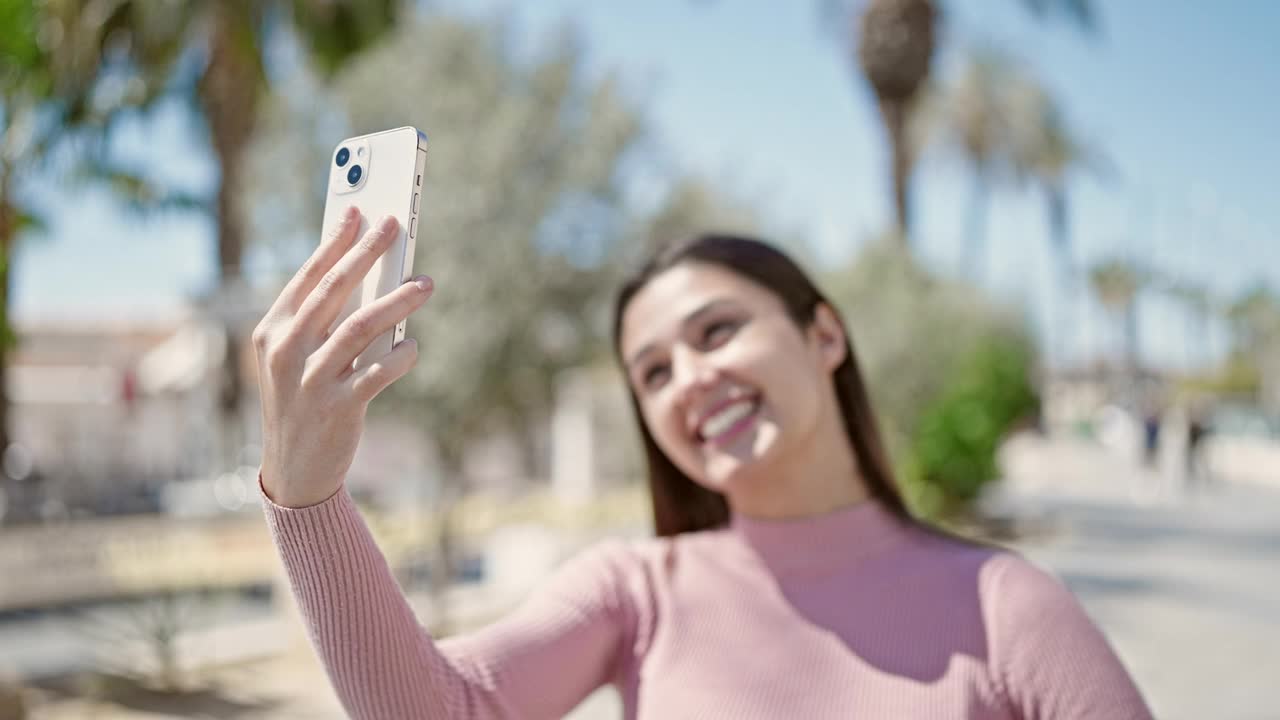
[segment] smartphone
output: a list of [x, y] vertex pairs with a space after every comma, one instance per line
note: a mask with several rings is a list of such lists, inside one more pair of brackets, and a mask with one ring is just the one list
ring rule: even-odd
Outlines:
[[[354, 289], [330, 330], [331, 333], [354, 312], [391, 292], [411, 278], [419, 213], [421, 209], [422, 181], [426, 160], [427, 136], [416, 128], [405, 127], [345, 139], [334, 148], [329, 164], [329, 175], [321, 237], [328, 237], [349, 206], [356, 206], [361, 214], [360, 237], [382, 218], [391, 214], [399, 220], [400, 234], [388, 250], [376, 261], [359, 286]], [[406, 322], [402, 320], [396, 327], [380, 336], [355, 359], [353, 366], [358, 369], [379, 360], [404, 339]]]

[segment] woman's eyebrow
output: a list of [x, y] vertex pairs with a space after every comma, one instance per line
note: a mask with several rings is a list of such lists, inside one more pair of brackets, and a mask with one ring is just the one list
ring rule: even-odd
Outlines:
[[[702, 316], [722, 306], [733, 305], [733, 301], [727, 298], [715, 298], [703, 304], [682, 318], [681, 323], [682, 329], [695, 322]], [[626, 363], [629, 369], [641, 360], [643, 356], [653, 351], [656, 347], [655, 343], [650, 342], [640, 348]]]

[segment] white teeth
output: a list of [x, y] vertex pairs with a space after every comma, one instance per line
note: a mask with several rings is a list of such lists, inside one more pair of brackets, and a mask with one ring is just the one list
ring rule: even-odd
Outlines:
[[703, 422], [700, 432], [703, 439], [712, 439], [730, 429], [734, 424], [754, 411], [755, 403], [750, 400], [743, 400], [728, 406], [713, 415]]

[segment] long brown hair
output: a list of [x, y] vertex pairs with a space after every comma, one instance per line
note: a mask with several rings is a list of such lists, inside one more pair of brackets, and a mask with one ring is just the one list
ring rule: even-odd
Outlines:
[[[802, 331], [813, 323], [818, 305], [825, 304], [840, 318], [835, 308], [789, 256], [758, 239], [709, 233], [659, 251], [621, 286], [615, 305], [613, 332], [615, 350], [621, 363], [621, 320], [630, 301], [655, 276], [682, 263], [693, 262], [721, 267], [754, 282], [776, 295], [783, 303], [790, 317]], [[656, 535], [668, 536], [718, 527], [728, 522], [730, 509], [724, 496], [691, 480], [659, 449], [641, 413], [639, 401], [628, 383], [632, 404], [646, 453]], [[873, 498], [896, 515], [910, 521], [911, 516], [898, 489], [847, 331], [845, 360], [833, 372], [834, 391], [859, 470]]]

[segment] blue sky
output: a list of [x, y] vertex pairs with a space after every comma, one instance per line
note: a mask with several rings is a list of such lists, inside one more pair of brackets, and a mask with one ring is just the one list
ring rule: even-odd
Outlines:
[[[1064, 23], [1037, 24], [1022, 11], [1018, 0], [949, 1], [947, 50], [937, 58], [942, 73], [955, 65], [957, 47], [993, 42], [1023, 60], [1062, 99], [1073, 125], [1103, 148], [1118, 171], [1111, 179], [1080, 178], [1073, 186], [1076, 252], [1085, 261], [1111, 255], [1137, 256], [1229, 295], [1263, 279], [1280, 288], [1280, 203], [1272, 202], [1280, 156], [1280, 53], [1273, 40], [1280, 23], [1280, 3], [1256, 0], [1210, 3], [1188, 0], [1100, 2], [1102, 31], [1090, 38]], [[821, 28], [817, 0], [782, 3], [765, 0], [656, 0], [646, 3], [541, 0], [533, 4], [481, 0], [442, 4], [478, 16], [514, 11], [523, 38], [534, 46], [550, 26], [569, 17], [584, 31], [593, 72], [619, 71], [647, 102], [666, 164], [701, 174], [762, 208], [777, 226], [802, 229], [831, 262], [845, 258], [890, 222], [885, 152], [872, 98], [851, 70], [848, 47], [837, 33]], [[17, 257], [14, 303], [19, 318], [160, 312], [212, 278], [212, 229], [202, 220], [177, 215], [139, 221], [122, 214], [104, 195], [42, 186], [36, 195], [56, 218], [49, 238], [23, 246]], [[1006, 296], [1043, 307], [1047, 250], [1042, 206], [1032, 193], [1012, 190], [997, 193], [989, 219], [990, 285]], [[920, 254], [943, 271], [957, 267], [970, 183], [956, 160], [941, 153], [926, 158], [916, 177]], [[125, 150], [179, 182], [209, 187], [214, 179], [205, 153], [184, 115], [175, 110], [121, 140]], [[1166, 367], [1207, 360], [1225, 346], [1222, 328], [1189, 352], [1183, 322], [1168, 302], [1144, 302], [1143, 354]], [[1074, 342], [1077, 357], [1098, 352], [1111, 340], [1103, 318], [1091, 311]], [[430, 119], [410, 119], [428, 131]]]

